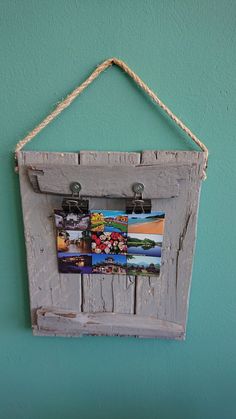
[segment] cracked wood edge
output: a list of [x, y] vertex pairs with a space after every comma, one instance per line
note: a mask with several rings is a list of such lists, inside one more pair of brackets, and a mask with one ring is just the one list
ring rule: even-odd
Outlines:
[[[95, 166], [83, 165], [73, 166], [69, 165], [57, 166], [36, 165], [28, 168], [28, 172], [29, 178], [33, 187], [36, 192], [64, 195], [71, 195], [70, 184], [73, 179], [79, 182], [82, 187], [81, 194], [87, 197], [111, 197], [132, 198], [134, 194], [132, 189], [133, 183], [140, 182], [145, 185], [143, 197], [152, 199], [159, 198], [169, 198], [178, 196], [179, 192], [179, 179], [185, 179], [189, 174], [189, 166], [174, 166], [170, 167], [150, 165], [146, 166], [136, 165], [138, 166], [125, 166], [123, 161], [122, 166]], [[83, 160], [85, 162], [85, 154]]]
[[169, 166], [174, 165], [196, 165], [199, 167], [199, 172], [198, 174], [201, 179], [202, 177], [202, 171], [204, 170], [206, 163], [206, 157], [204, 152], [192, 151], [183, 151], [175, 150], [177, 151], [150, 150], [146, 150], [142, 152], [141, 165], [160, 165], [164, 164]]
[[23, 151], [18, 153], [20, 187], [23, 213], [25, 239], [26, 245], [28, 274], [30, 295], [31, 316], [32, 324], [36, 325], [36, 310], [43, 305], [51, 305], [62, 308], [74, 309], [79, 312], [81, 305], [81, 276], [70, 274], [62, 275], [58, 271], [56, 252], [56, 239], [53, 220], [51, 217], [54, 208], [61, 208], [61, 197], [36, 194], [32, 188], [26, 172], [26, 166], [33, 164], [65, 164], [78, 165], [78, 154], [74, 153], [63, 153], [27, 152]]
[[[167, 214], [173, 214], [178, 208], [178, 200], [181, 200], [184, 206], [184, 210], [179, 216], [179, 230], [174, 232], [173, 225], [173, 220], [169, 217], [170, 222], [166, 224], [167, 230], [164, 237], [163, 262], [163, 266], [168, 266], [168, 269], [163, 270], [159, 278], [159, 285], [152, 280], [145, 281], [145, 277], [138, 277], [132, 291], [134, 291], [134, 311], [139, 317], [139, 312], [143, 314], [140, 316], [150, 318], [150, 315], [154, 315], [163, 321], [180, 322], [184, 331], [186, 322], [189, 294], [192, 266], [192, 262], [196, 233], [196, 227], [198, 204], [200, 189], [201, 170], [203, 158], [202, 153], [192, 152], [166, 152], [165, 158], [163, 152], [152, 152], [153, 159], [153, 164], [159, 164], [163, 163], [162, 158], [166, 159], [166, 164], [173, 165], [175, 159], [179, 161], [179, 164], [186, 164], [187, 158], [191, 167], [191, 172], [184, 185], [181, 185], [181, 195], [176, 199], [172, 200], [172, 206], [171, 210], [167, 208]], [[43, 163], [51, 161], [55, 161], [55, 157], [60, 160], [66, 154], [68, 157], [74, 153], [39, 153], [23, 152], [24, 160], [27, 158], [27, 164], [38, 163]], [[41, 296], [39, 299], [43, 306], [55, 305], [51, 294], [53, 287], [45, 294], [45, 300]], [[171, 200], [160, 200], [154, 200], [159, 207], [155, 209], [161, 209], [162, 203], [164, 209], [164, 203]], [[144, 152], [149, 159], [144, 162], [151, 165], [150, 156], [150, 152]], [[96, 206], [98, 209], [99, 201], [104, 202], [103, 199], [96, 199]], [[40, 155], [44, 155], [45, 160], [43, 162]], [[122, 201], [124, 206], [124, 199], [119, 201], [119, 206]], [[109, 205], [111, 201], [105, 200]], [[143, 291], [145, 299], [141, 296]], [[80, 311], [75, 306], [76, 312]], [[45, 331], [45, 335], [51, 333]], [[116, 201], [112, 199], [113, 205]], [[146, 306], [142, 303], [146, 301]], [[104, 302], [102, 306], [104, 310]], [[56, 334], [55, 330], [52, 334]], [[40, 305], [38, 300], [37, 304]]]
[[[180, 183], [180, 191], [179, 196], [172, 200], [153, 200], [153, 209], [158, 210], [163, 210], [166, 214], [166, 220], [163, 247], [161, 273], [158, 281], [149, 280], [143, 277], [138, 277], [136, 283], [137, 289], [140, 291], [136, 292], [137, 297], [136, 313], [148, 316], [153, 315], [165, 320], [173, 321], [180, 324], [186, 329], [187, 318], [192, 271], [193, 259], [195, 247], [198, 210], [202, 172], [202, 168], [204, 165], [204, 154], [195, 152], [189, 154], [185, 152], [171, 152], [165, 156], [167, 163], [175, 164], [175, 160], [179, 160], [185, 164], [189, 159], [190, 173], [188, 177]], [[163, 152], [143, 152], [142, 159], [146, 162], [156, 164], [162, 163]]]
[[108, 165], [115, 166], [126, 165], [135, 166], [140, 164], [140, 152], [120, 152], [98, 151], [87, 151], [81, 150], [80, 153], [80, 165], [101, 166], [105, 166], [103, 165], [110, 166]]
[[38, 329], [33, 332], [37, 335], [46, 334], [64, 336], [100, 335], [106, 335], [133, 336], [151, 338], [159, 337], [159, 338], [184, 339], [184, 329], [181, 325], [171, 322], [156, 319], [152, 317], [146, 318], [135, 315], [111, 313], [77, 313], [72, 311], [58, 310], [54, 308], [42, 308], [37, 310], [37, 317]]
[[[111, 312], [132, 314], [134, 313], [135, 297], [135, 278], [124, 275], [94, 275], [84, 274], [82, 280], [82, 292], [83, 296], [82, 303], [82, 311], [87, 313], [104, 312]], [[139, 164], [141, 157], [139, 153], [109, 153], [105, 152], [99, 153], [93, 153], [91, 161], [91, 152], [87, 152], [83, 151], [80, 159], [80, 163], [85, 166], [91, 164], [96, 165], [96, 163], [101, 164], [103, 160], [106, 166], [108, 159], [111, 164], [115, 163], [117, 165], [128, 166], [132, 163]], [[89, 198], [89, 205], [90, 209], [96, 209], [125, 210], [125, 200], [119, 199], [93, 198]], [[113, 190], [114, 194], [117, 190]]]

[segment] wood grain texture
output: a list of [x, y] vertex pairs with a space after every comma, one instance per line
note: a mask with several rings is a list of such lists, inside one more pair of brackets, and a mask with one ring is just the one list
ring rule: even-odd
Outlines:
[[61, 197], [38, 194], [35, 193], [28, 179], [26, 167], [30, 164], [35, 164], [46, 163], [59, 165], [67, 163], [71, 165], [78, 165], [78, 155], [73, 153], [20, 152], [18, 156], [19, 166], [19, 173], [24, 223], [24, 227], [26, 246], [31, 308], [32, 324], [35, 325], [36, 321], [35, 313], [39, 306], [49, 305], [66, 309], [72, 309], [80, 311], [81, 303], [81, 279], [80, 275], [69, 274], [65, 275], [58, 272], [56, 250], [56, 245], [54, 224], [52, 219], [53, 209], [61, 207]]
[[137, 152], [107, 152], [99, 151], [101, 152], [93, 151], [86, 151], [82, 150], [80, 153], [80, 165], [87, 165], [92, 166], [90, 165], [101, 166], [117, 166], [124, 165], [135, 166], [140, 164], [141, 154]]
[[[132, 198], [134, 195], [132, 188], [133, 184], [139, 181], [145, 185], [143, 196], [145, 198], [169, 198], [178, 196], [179, 190], [179, 180], [185, 178], [189, 172], [189, 168], [185, 166], [174, 166], [167, 168], [163, 166], [159, 167], [152, 167], [151, 165], [143, 166], [126, 166], [122, 160], [122, 171], [116, 162], [115, 166], [85, 166], [80, 165], [78, 166], [65, 165], [61, 166], [52, 166], [36, 165], [33, 169], [29, 168], [28, 172], [32, 185], [36, 192], [67, 195], [71, 194], [70, 185], [72, 181], [77, 181], [82, 185], [81, 194], [88, 197], [109, 197]], [[85, 153], [82, 161], [85, 162]], [[100, 157], [99, 163], [102, 161]]]
[[[113, 334], [150, 337], [165, 337], [183, 339], [185, 335], [194, 248], [195, 244], [197, 219], [201, 182], [205, 161], [204, 153], [194, 152], [144, 151], [141, 156], [139, 153], [84, 152], [79, 156], [73, 153], [43, 153], [21, 152], [19, 158], [20, 176], [29, 276], [32, 322], [35, 334], [74, 336], [84, 334]], [[122, 275], [88, 275], [58, 274], [55, 246], [55, 233], [50, 215], [55, 207], [60, 207], [62, 197], [58, 194], [68, 190], [70, 182], [77, 180], [76, 174], [86, 174], [88, 180], [84, 177], [84, 184], [89, 185], [92, 195], [89, 199], [90, 209], [125, 209], [125, 196], [131, 194], [130, 187], [135, 180], [143, 183], [153, 177], [147, 194], [152, 195], [151, 189], [155, 192], [152, 199], [152, 211], [164, 211], [166, 215], [160, 277], [130, 277]], [[36, 188], [54, 191], [53, 195], [35, 193]], [[113, 181], [105, 180], [105, 189], [100, 186], [108, 174]], [[171, 199], [173, 189], [177, 184], [178, 190]], [[29, 166], [31, 184], [26, 173]], [[69, 312], [74, 312], [72, 318], [68, 317]], [[134, 173], [140, 173], [140, 177], [135, 178]], [[111, 194], [112, 199], [108, 198], [106, 194]]]
[[[159, 284], [156, 283], [154, 290], [152, 282], [145, 281], [141, 277], [137, 279], [137, 284], [144, 294], [144, 298], [138, 298], [137, 312], [141, 315], [152, 315], [156, 312], [158, 318], [179, 323], [186, 327], [187, 315], [194, 249], [196, 237], [196, 225], [201, 182], [205, 160], [203, 153], [193, 152], [179, 152], [143, 151], [141, 162], [156, 166], [164, 164], [167, 165], [184, 164], [188, 164], [190, 169], [189, 176], [180, 182], [180, 191], [178, 196], [174, 199], [161, 199], [152, 201], [152, 206], [153, 210], [162, 210], [166, 213], [164, 240], [163, 240], [162, 263]], [[135, 294], [139, 297], [139, 292]], [[155, 298], [152, 297], [155, 292]]]
[[[83, 275], [82, 290], [83, 288], [83, 311], [92, 313], [99, 312], [134, 313], [135, 279], [127, 277], [123, 275]], [[94, 153], [92, 161], [94, 166], [96, 165], [96, 158], [101, 166], [103, 159], [104, 161], [104, 166], [108, 160], [111, 162], [115, 161], [116, 165], [120, 164], [123, 167], [121, 171], [122, 175], [127, 164], [128, 168], [131, 160], [133, 163], [133, 153], [114, 153], [114, 158], [112, 157], [113, 153]], [[117, 210], [125, 210], [125, 200], [117, 199], [104, 199], [90, 198], [89, 203], [91, 209], [100, 209], [98, 208]], [[80, 161], [80, 164], [85, 165], [90, 164], [91, 160], [91, 152], [83, 152], [83, 157]], [[98, 184], [103, 182], [104, 176], [104, 168], [102, 165], [101, 170], [101, 176], [95, 178], [96, 180], [94, 187], [98, 187]], [[135, 153], [135, 162], [140, 160], [140, 155], [138, 159], [138, 153]], [[117, 176], [116, 179], [116, 183], [119, 183], [121, 177]], [[117, 189], [113, 188], [113, 193], [116, 193]]]
[[96, 335], [111, 335], [128, 336], [169, 338], [176, 339], [182, 339], [184, 333], [184, 329], [181, 325], [171, 322], [159, 320], [151, 317], [147, 318], [135, 315], [120, 314], [112, 313], [78, 313], [71, 311], [61, 310], [57, 310], [53, 308], [45, 308], [37, 310], [38, 330], [34, 330], [34, 334], [44, 334], [65, 336]]

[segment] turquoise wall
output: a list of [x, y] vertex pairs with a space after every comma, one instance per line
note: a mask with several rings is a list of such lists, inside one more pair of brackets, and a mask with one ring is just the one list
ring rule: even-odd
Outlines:
[[[0, 0], [1, 33], [0, 37], [1, 85], [0, 89], [1, 113], [1, 228], [2, 232], [0, 310], [1, 334], [0, 357], [0, 419], [104, 419], [108, 418], [131, 419], [208, 419], [235, 418], [236, 348], [235, 294], [236, 290], [235, 259], [236, 164], [235, 123], [236, 90], [235, 27], [236, 1], [165, 0], [92, 0]], [[196, 133], [210, 148], [208, 179], [203, 185], [199, 218], [198, 239], [194, 267], [187, 340], [182, 342], [105, 337], [74, 339], [32, 337], [30, 329], [28, 288], [18, 178], [13, 172], [11, 153], [16, 142], [20, 139], [51, 110], [54, 105], [87, 76], [98, 63], [113, 55], [125, 60]], [[190, 143], [133, 84], [119, 69], [113, 67], [100, 77], [62, 116], [35, 139], [27, 150], [74, 151], [82, 149], [117, 150], [166, 149], [194, 149]]]

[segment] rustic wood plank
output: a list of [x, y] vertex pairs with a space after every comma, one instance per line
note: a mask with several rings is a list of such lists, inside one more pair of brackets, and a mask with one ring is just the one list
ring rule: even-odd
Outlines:
[[177, 339], [184, 339], [184, 330], [181, 325], [171, 322], [159, 320], [152, 317], [143, 317], [135, 315], [110, 313], [78, 313], [71, 311], [59, 310], [47, 308], [37, 310], [37, 319], [38, 329], [34, 330], [34, 334], [52, 334], [64, 336], [95, 335], [109, 335], [153, 337], [157, 337]]
[[[142, 152], [141, 159], [141, 165], [164, 165], [169, 167], [173, 165], [176, 166], [176, 165], [180, 166], [191, 165], [196, 164], [201, 170], [205, 167], [206, 157], [203, 152], [193, 151], [176, 151], [164, 150], [166, 151], [160, 150], [146, 150]], [[200, 178], [202, 173], [199, 172]]]
[[[68, 195], [71, 194], [70, 185], [72, 181], [78, 181], [82, 187], [81, 194], [90, 197], [127, 197], [132, 198], [134, 194], [132, 189], [133, 183], [140, 182], [145, 185], [143, 196], [145, 198], [169, 198], [178, 196], [179, 190], [179, 179], [185, 178], [189, 171], [188, 167], [182, 166], [172, 167], [167, 169], [165, 166], [122, 166], [122, 170], [117, 166], [77, 166], [68, 165], [58, 166], [52, 166], [36, 165], [33, 169], [29, 168], [28, 172], [32, 185], [37, 192]], [[85, 162], [85, 155], [83, 160]]]
[[[85, 312], [104, 312], [129, 313], [134, 313], [134, 299], [135, 283], [134, 278], [130, 278], [123, 275], [83, 275], [82, 283], [83, 295], [83, 299], [82, 310]], [[89, 202], [90, 206], [90, 209], [96, 209], [125, 210], [125, 200], [120, 199], [90, 198]], [[121, 157], [119, 159], [119, 153], [115, 153], [114, 159], [111, 152], [109, 155], [109, 161], [116, 161], [116, 165], [120, 161], [122, 164], [122, 173], [126, 163], [128, 166], [130, 163], [130, 157], [129, 153], [121, 153]], [[98, 159], [98, 163], [101, 164], [103, 159], [106, 163], [108, 160], [108, 153], [102, 152], [101, 156], [99, 152], [93, 155], [93, 164], [96, 164], [96, 158]], [[83, 152], [83, 157], [80, 161], [80, 163], [85, 165], [91, 162], [91, 152]], [[137, 152], [136, 155], [136, 160], [139, 161], [141, 157], [137, 158]]]
[[32, 323], [36, 324], [35, 313], [38, 307], [49, 305], [66, 309], [73, 309], [79, 312], [81, 305], [81, 279], [80, 275], [66, 274], [59, 274], [57, 264], [55, 231], [52, 217], [53, 209], [61, 207], [61, 197], [38, 194], [35, 193], [28, 179], [26, 167], [30, 164], [65, 164], [78, 165], [78, 155], [74, 153], [57, 153], [35, 152], [19, 152], [18, 156], [19, 172], [22, 202], [27, 257]]
[[83, 312], [91, 312], [89, 313], [99, 312], [134, 313], [134, 291], [135, 279], [136, 278], [124, 275], [83, 275]]
[[159, 317], [159, 308], [161, 304], [161, 285], [160, 278], [158, 277], [138, 276], [136, 280], [136, 301], [135, 314], [142, 316], [151, 316], [157, 318]]
[[202, 172], [205, 162], [204, 153], [190, 152], [169, 152], [163, 155], [163, 152], [144, 152], [142, 158], [142, 162], [155, 165], [162, 164], [163, 160], [168, 164], [174, 165], [178, 162], [185, 165], [189, 160], [190, 174], [186, 179], [181, 181], [181, 187], [178, 197], [171, 199], [161, 199], [152, 201], [153, 210], [159, 210], [164, 211], [166, 215], [163, 245], [161, 273], [156, 283], [153, 280], [149, 281], [142, 277], [138, 277], [136, 282], [137, 286], [136, 294], [137, 296], [136, 312], [143, 316], [156, 314], [157, 318], [180, 323], [185, 328], [186, 324], [189, 293], [191, 278], [193, 255], [196, 236], [196, 229], [197, 213]]
[[113, 282], [113, 275], [91, 275], [87, 274], [83, 276], [83, 312], [87, 312], [91, 313], [96, 312], [112, 312], [114, 307]]
[[[56, 195], [36, 194], [33, 189], [41, 188], [40, 183], [45, 175], [31, 169], [32, 183], [31, 185], [26, 173], [26, 166], [30, 166], [37, 170], [45, 169], [54, 173], [54, 166], [64, 176], [63, 185], [79, 179], [70, 178], [71, 174], [78, 173], [78, 155], [73, 153], [45, 153], [23, 152], [19, 153], [20, 178], [25, 229], [31, 301], [32, 322], [35, 334], [75, 336], [82, 334], [120, 334], [138, 336], [184, 338], [186, 324], [194, 247], [196, 236], [196, 226], [201, 182], [205, 161], [204, 153], [191, 152], [147, 151], [142, 154], [140, 166], [140, 156], [137, 152], [131, 157], [130, 153], [114, 153], [106, 153], [86, 152], [81, 153], [80, 160], [83, 171], [86, 165], [90, 165], [87, 175], [91, 177], [91, 168], [96, 171], [96, 180], [98, 174], [103, 181], [104, 172], [103, 167], [103, 160], [112, 174], [120, 169], [118, 165], [122, 165], [122, 174], [126, 175], [125, 194], [121, 195], [123, 199], [115, 199], [114, 189], [112, 193], [113, 199], [90, 197], [90, 209], [124, 209], [127, 184], [133, 179], [128, 170], [140, 168], [140, 173], [150, 173], [155, 170], [153, 188], [161, 185], [169, 190], [171, 185], [178, 184], [178, 193], [171, 199], [165, 199], [160, 190], [152, 201], [152, 209], [164, 211], [166, 215], [165, 231], [163, 245], [161, 273], [159, 277], [127, 277], [123, 275], [84, 275], [81, 284], [80, 275], [58, 274], [55, 247], [55, 233], [50, 216], [54, 207], [60, 207], [61, 197]], [[74, 312], [77, 320], [69, 319], [62, 309]], [[49, 315], [48, 311], [35, 313], [39, 307], [53, 307]], [[48, 184], [57, 184], [57, 193], [61, 193], [58, 178]], [[114, 180], [113, 187], [107, 182], [107, 188], [113, 189], [118, 182]], [[142, 176], [137, 180], [145, 183]], [[95, 192], [97, 184], [93, 179]], [[82, 310], [84, 314], [78, 314]]]
[[190, 291], [192, 276], [192, 271], [194, 259], [194, 255], [197, 233], [197, 223], [201, 186], [201, 182], [199, 178], [199, 167], [196, 166], [192, 169], [190, 178], [187, 182], [186, 189], [187, 199], [185, 222], [180, 235], [179, 236], [179, 243], [176, 258], [176, 285], [175, 283], [176, 291], [176, 315], [175, 317], [176, 321], [186, 326], [188, 311]]
[[113, 166], [128, 165], [139, 165], [140, 163], [141, 154], [137, 152], [119, 152], [87, 151], [82, 150], [80, 153], [80, 164], [83, 165], [109, 166], [109, 165]]

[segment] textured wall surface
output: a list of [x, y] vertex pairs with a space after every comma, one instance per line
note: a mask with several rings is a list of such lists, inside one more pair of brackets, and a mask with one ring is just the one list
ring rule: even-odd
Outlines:
[[[64, 419], [91, 418], [208, 419], [235, 418], [236, 336], [235, 301], [236, 285], [235, 259], [236, 165], [235, 124], [236, 94], [235, 27], [236, 1], [194, 0], [165, 1], [153, 0], [87, 1], [63, 0], [0, 0], [1, 120], [1, 230], [2, 236], [1, 259], [0, 322], [1, 334], [0, 357], [1, 370], [0, 419]], [[49, 112], [56, 103], [87, 76], [93, 67], [111, 55], [124, 59], [196, 133], [206, 142], [210, 149], [210, 161], [207, 181], [203, 186], [199, 218], [198, 238], [193, 275], [187, 341], [181, 342], [105, 337], [74, 339], [32, 337], [30, 329], [26, 264], [18, 180], [12, 169], [12, 151], [15, 143]], [[191, 144], [133, 84], [126, 76], [115, 67], [105, 73], [54, 123], [49, 127], [27, 148], [32, 150], [77, 151], [81, 149], [117, 150], [168, 149], [192, 149]]]

